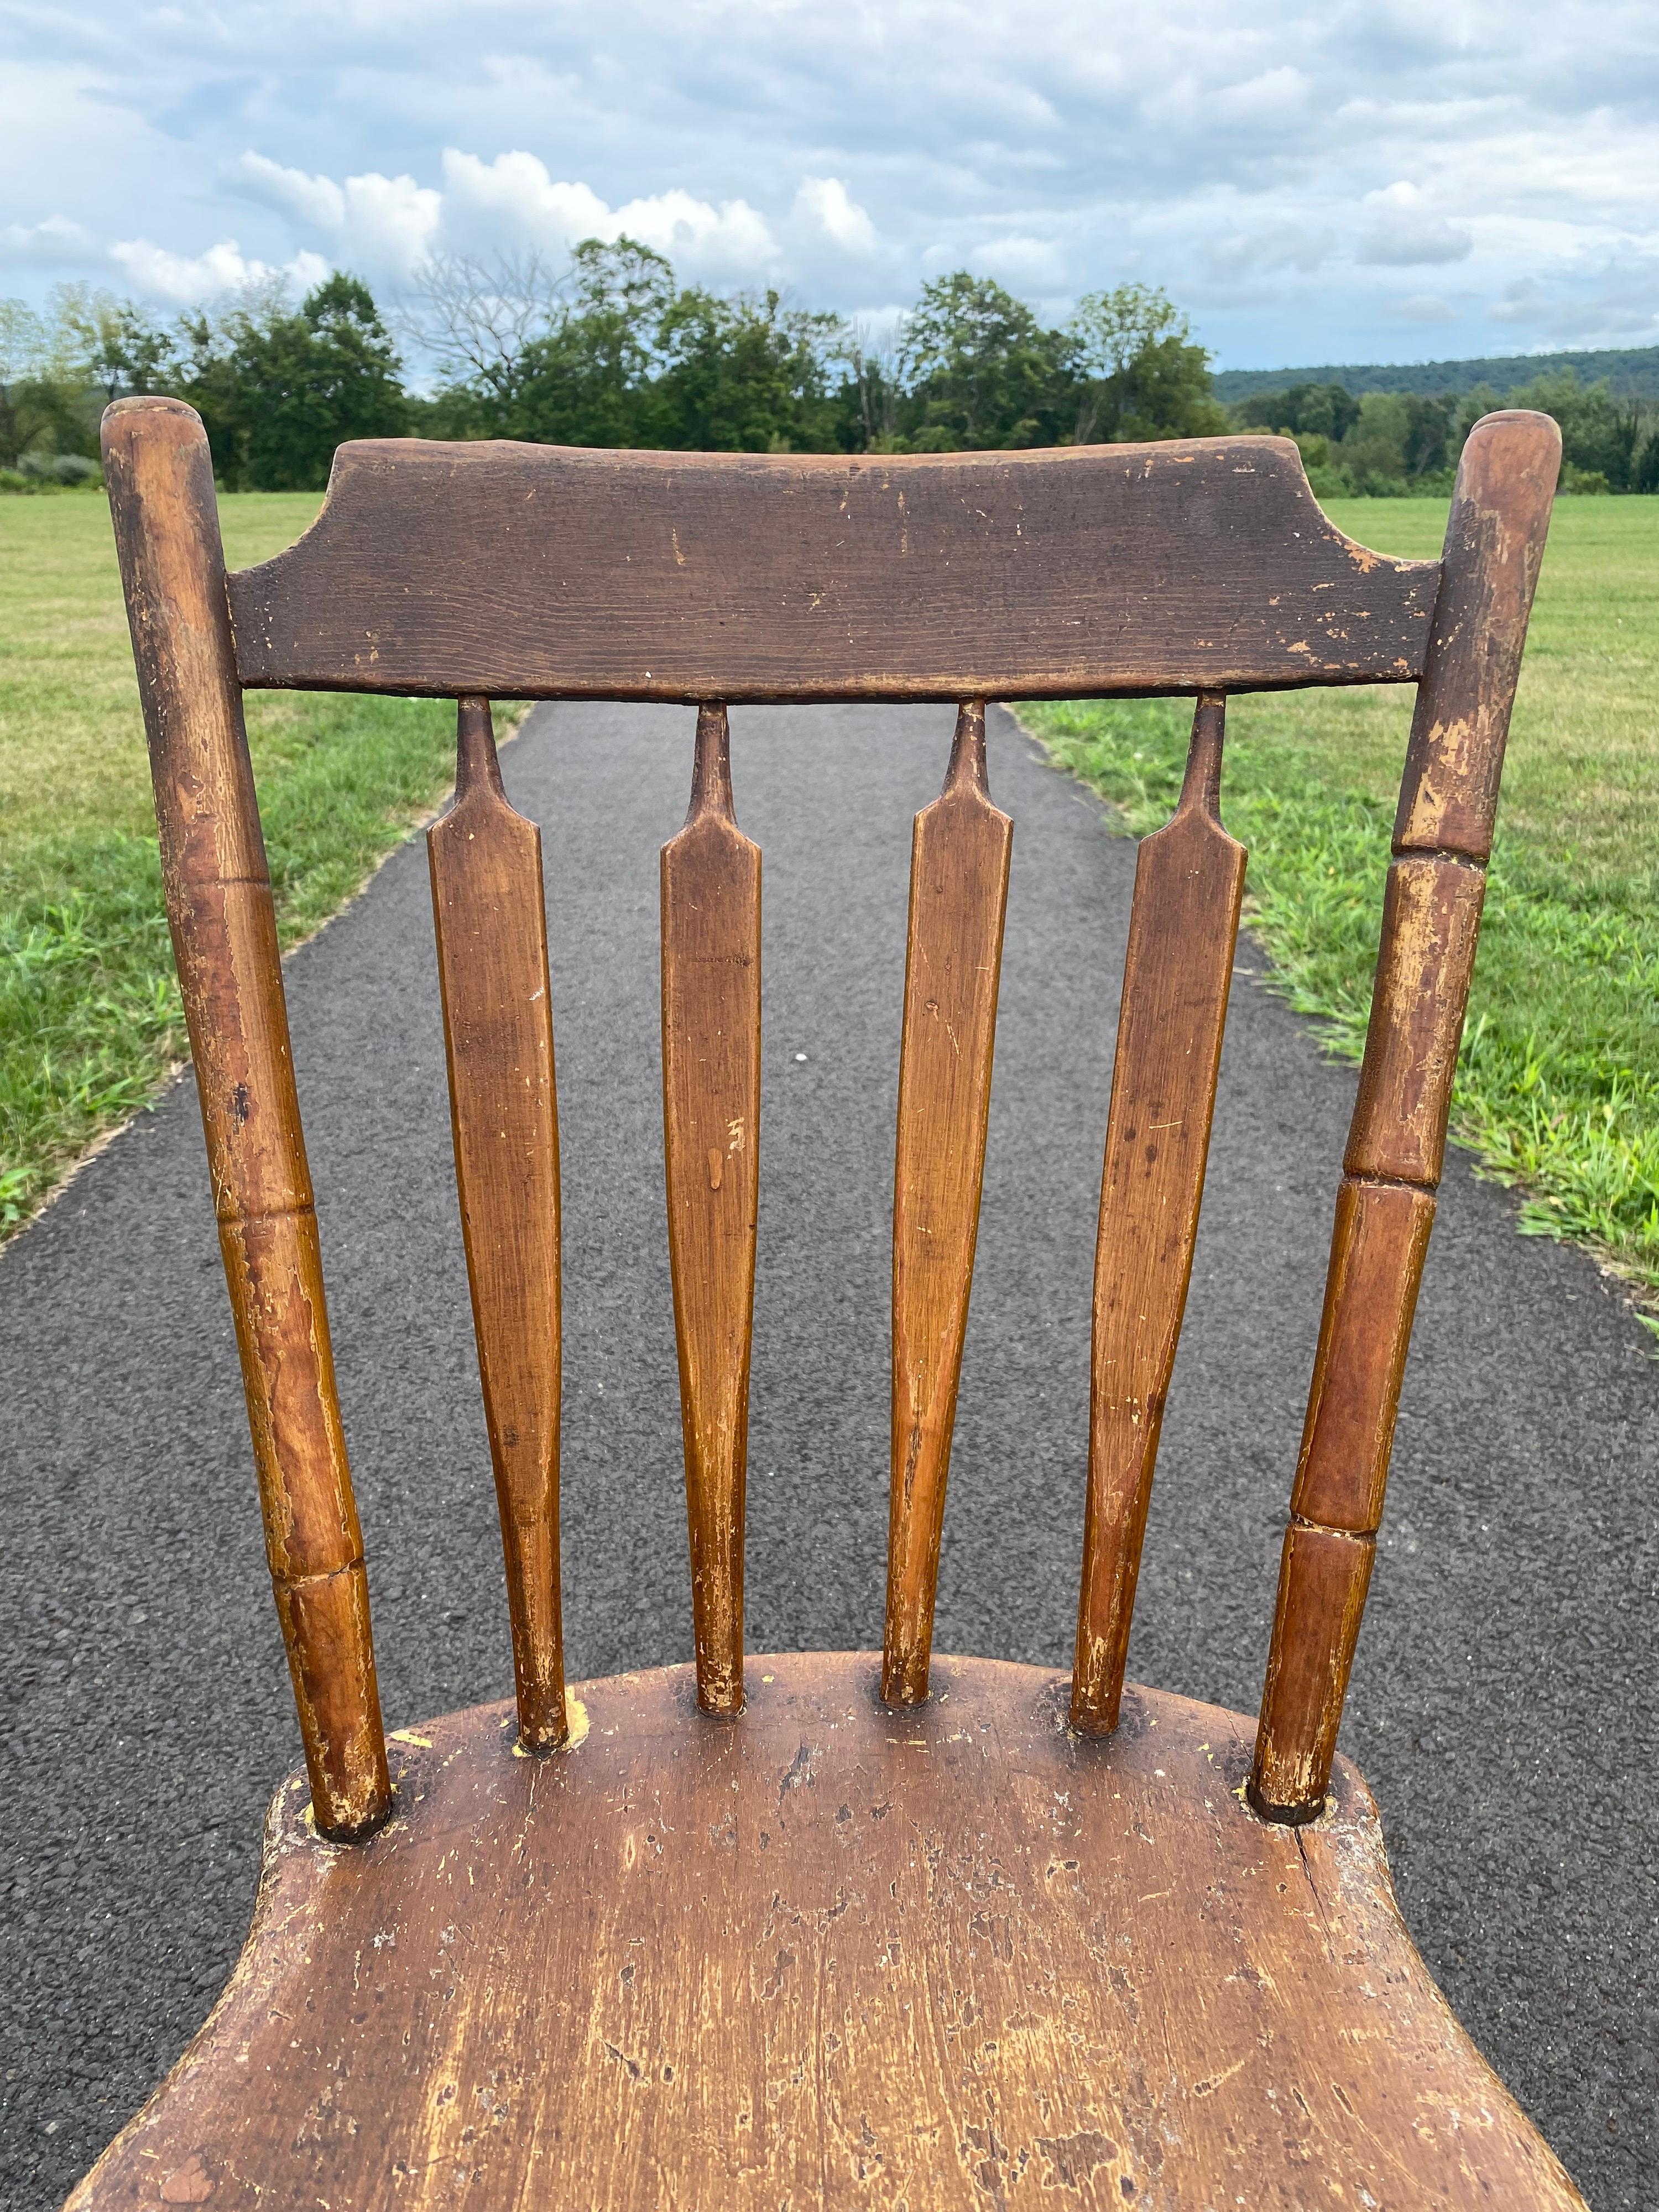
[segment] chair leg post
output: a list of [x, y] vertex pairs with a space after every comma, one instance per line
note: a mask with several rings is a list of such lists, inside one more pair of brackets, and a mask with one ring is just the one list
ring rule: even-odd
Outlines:
[[1405, 1362], [1436, 1200], [1485, 889], [1504, 749], [1559, 465], [1560, 434], [1547, 416], [1504, 411], [1478, 423], [1466, 445], [1448, 525], [1442, 580], [1402, 781], [1367, 1042], [1337, 1206], [1325, 1304], [1283, 1559], [1249, 1795], [1262, 1816], [1293, 1825], [1316, 1817], [1323, 1807], [1375, 1552]]
[[177, 401], [118, 401], [103, 418], [105, 465], [149, 744], [167, 909], [192, 1051], [264, 1514], [268, 1559], [292, 1674], [318, 1828], [337, 1839], [364, 1835], [383, 1820], [392, 1802], [370, 1633], [366, 1571], [334, 1376], [314, 1209], [293, 1070], [275, 919], [234, 663], [210, 447], [199, 417]]

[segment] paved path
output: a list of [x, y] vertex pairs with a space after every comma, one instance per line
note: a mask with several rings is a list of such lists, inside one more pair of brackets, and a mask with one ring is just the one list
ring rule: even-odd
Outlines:
[[[261, 1557], [235, 1362], [188, 1081], [120, 1139], [0, 1261], [4, 1732], [0, 1850], [4, 2203], [49, 2208], [176, 2055], [227, 1974], [246, 1924], [264, 1802], [297, 1747]], [[1515, 1236], [1511, 1200], [1453, 1165], [1423, 1294], [1380, 1562], [1345, 1738], [1380, 1796], [1407, 1920], [1455, 2007], [1583, 2184], [1597, 2212], [1655, 2206], [1655, 1516], [1659, 1374], [1643, 1334], [1581, 1255]], [[879, 1634], [885, 1516], [888, 1213], [910, 813], [939, 787], [951, 720], [939, 709], [739, 711], [732, 732], [738, 814], [766, 853], [764, 1136], [749, 1548], [751, 1647], [869, 1645]], [[393, 1726], [510, 1687], [501, 1571], [453, 1198], [424, 854], [398, 852], [362, 901], [292, 961], [289, 983], [350, 1441], [369, 1546], [385, 1707]], [[660, 1173], [654, 852], [684, 816], [690, 717], [670, 709], [543, 710], [505, 756], [509, 790], [544, 824], [550, 880], [567, 1215], [565, 1547], [569, 1662], [576, 1676], [688, 1656], [689, 1601]], [[938, 1613], [939, 1646], [1066, 1665], [1076, 1597], [1093, 1215], [1134, 848], [999, 714], [992, 729], [993, 789], [1018, 821], [987, 1188]], [[1140, 1679], [1249, 1711], [1255, 1703], [1353, 1073], [1322, 1063], [1304, 1027], [1248, 977], [1235, 996], [1186, 1339], [1170, 1403], [1131, 1662]]]

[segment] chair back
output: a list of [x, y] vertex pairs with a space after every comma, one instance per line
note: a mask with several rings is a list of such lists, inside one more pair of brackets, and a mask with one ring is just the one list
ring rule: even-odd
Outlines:
[[1188, 769], [1172, 821], [1140, 845], [1105, 1145], [1096, 1273], [1087, 1489], [1071, 1720], [1085, 1736], [1115, 1729], [1159, 1430], [1192, 1266], [1246, 860], [1218, 814], [1227, 696], [1241, 690], [1416, 682], [1364, 1066], [1343, 1173], [1304, 1437], [1292, 1491], [1250, 1794], [1267, 1818], [1305, 1820], [1322, 1805], [1379, 1524], [1396, 1405], [1441, 1164], [1510, 713], [1559, 459], [1556, 425], [1530, 412], [1486, 416], [1465, 446], [1441, 562], [1389, 560], [1352, 544], [1318, 509], [1290, 441], [1256, 436], [1015, 453], [903, 457], [691, 455], [384, 441], [343, 446], [317, 523], [275, 561], [227, 576], [203, 425], [177, 401], [128, 399], [105, 416], [106, 466], [151, 753], [167, 898], [194, 1059], [276, 1589], [319, 1829], [339, 1838], [371, 1832], [391, 1805], [362, 1542], [343, 1442], [269, 882], [240, 707], [244, 688], [313, 688], [455, 697], [459, 707], [456, 796], [428, 836], [458, 1185], [506, 1562], [521, 1743], [538, 1753], [566, 1740], [557, 1533], [561, 1369], [558, 1131], [539, 833], [504, 798], [491, 728], [491, 698], [668, 699], [696, 708], [688, 820], [661, 852], [663, 1081], [668, 1225], [680, 1372], [699, 1704], [715, 1715], [742, 1711], [744, 1474], [760, 1133], [761, 855], [733, 814], [726, 710], [731, 702], [941, 700], [959, 708], [941, 795], [915, 822], [895, 1172], [890, 1554], [880, 1694], [898, 1707], [926, 1698], [940, 1536], [979, 1211], [1012, 830], [987, 789], [987, 699], [1177, 694], [1196, 700]]

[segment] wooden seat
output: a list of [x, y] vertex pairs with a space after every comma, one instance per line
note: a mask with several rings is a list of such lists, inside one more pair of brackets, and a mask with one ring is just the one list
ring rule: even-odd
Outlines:
[[935, 1662], [936, 1696], [900, 1720], [880, 1701], [878, 1654], [759, 1659], [742, 1723], [700, 1726], [688, 1667], [582, 1685], [574, 1746], [552, 1760], [514, 1759], [512, 1708], [475, 1708], [393, 1740], [398, 1811], [366, 1846], [320, 1844], [297, 1776], [275, 1802], [250, 1948], [207, 2029], [81, 2201], [105, 2207], [200, 2201], [218, 2207], [720, 2204], [738, 2212], [816, 2203], [927, 2207], [1237, 2204], [1577, 2206], [1559, 2166], [1453, 2018], [1399, 1923], [1370, 1793], [1343, 1762], [1322, 1818], [1301, 1830], [1261, 1821], [1243, 1802], [1253, 1729], [1222, 1710], [1131, 1688], [1115, 1736], [1091, 1741], [1068, 1729], [1069, 1683], [1038, 1668], [972, 1659]]
[[[226, 579], [201, 425], [176, 402], [133, 401], [106, 416], [105, 453], [152, 750], [162, 854], [276, 1592], [307, 1760], [274, 1801], [256, 1921], [229, 1989], [178, 2068], [75, 2193], [73, 2206], [735, 2208], [1007, 2206], [1581, 2208], [1570, 2180], [1449, 2014], [1399, 1920], [1371, 1799], [1334, 1745], [1380, 1522], [1395, 1413], [1437, 1182], [1509, 714], [1559, 453], [1547, 417], [1500, 414], [1471, 435], [1440, 563], [1385, 561], [1334, 530], [1282, 440], [910, 459], [621, 454], [391, 441], [342, 448], [319, 522], [276, 562]], [[449, 695], [459, 700], [457, 797], [428, 839], [462, 1218], [507, 1579], [516, 1699], [385, 1735], [240, 691], [258, 683]], [[1229, 691], [1372, 680], [1418, 683], [1366, 1058], [1344, 1173], [1258, 1722], [1123, 1683], [1124, 1659], [1162, 1414], [1191, 1270], [1246, 858], [1219, 818]], [[767, 697], [948, 698], [960, 706], [941, 797], [915, 821], [896, 1161], [890, 1559], [882, 1650], [745, 1658], [742, 1600], [748, 1377], [760, 1154], [761, 855], [736, 824], [725, 702]], [[1077, 1647], [1072, 1675], [931, 1651], [934, 1587], [977, 1226], [1011, 836], [985, 781], [984, 698], [1160, 691], [1196, 697], [1187, 784], [1170, 823], [1141, 846], [1104, 1148]], [[662, 853], [664, 1155], [684, 1436], [696, 1665], [565, 1686], [556, 1484], [561, 1367], [557, 1108], [538, 835], [501, 793], [489, 696], [670, 697], [696, 708], [687, 824]]]

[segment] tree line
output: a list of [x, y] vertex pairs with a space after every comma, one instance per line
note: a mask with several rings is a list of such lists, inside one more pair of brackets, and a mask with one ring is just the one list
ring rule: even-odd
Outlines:
[[[204, 418], [220, 481], [228, 489], [320, 489], [338, 442], [366, 436], [495, 437], [585, 446], [690, 450], [916, 453], [1158, 440], [1259, 427], [1295, 436], [1318, 493], [1401, 493], [1444, 489], [1467, 424], [1501, 399], [1486, 387], [1458, 397], [1349, 393], [1339, 385], [1303, 386], [1224, 407], [1213, 395], [1208, 356], [1166, 293], [1136, 283], [1089, 295], [1055, 327], [993, 280], [959, 270], [932, 281], [893, 328], [872, 332], [839, 316], [790, 305], [776, 291], [724, 293], [680, 282], [663, 255], [628, 238], [582, 243], [557, 273], [537, 257], [434, 262], [410, 294], [385, 310], [360, 278], [336, 272], [295, 303], [280, 283], [164, 323], [132, 302], [77, 286], [61, 288], [43, 317], [18, 301], [0, 301], [0, 484], [14, 489], [96, 478], [97, 417], [108, 399], [134, 392], [164, 392], [188, 400]], [[1511, 403], [1541, 405], [1562, 422], [1572, 489], [1659, 490], [1659, 432], [1642, 408], [1565, 375], [1508, 396]]]
[[[96, 449], [96, 416], [107, 398], [151, 391], [184, 398], [204, 416], [221, 481], [229, 489], [320, 489], [337, 443], [360, 436], [501, 437], [576, 445], [697, 450], [925, 452], [1194, 435], [1226, 429], [1230, 419], [1211, 394], [1208, 357], [1164, 294], [1134, 283], [1085, 297], [1063, 328], [1051, 328], [1000, 285], [962, 271], [937, 279], [884, 341], [835, 315], [788, 306], [777, 292], [723, 294], [678, 281], [665, 257], [629, 239], [581, 244], [556, 278], [539, 262], [439, 262], [388, 316], [360, 279], [337, 272], [295, 305], [277, 285], [162, 325], [129, 302], [69, 287], [44, 319], [12, 301], [0, 313], [0, 466], [75, 474]], [[433, 369], [424, 392], [405, 377], [405, 354]]]
[[1553, 416], [1563, 431], [1563, 490], [1659, 494], [1659, 408], [1652, 399], [1616, 397], [1605, 381], [1586, 386], [1569, 366], [1501, 392], [1481, 382], [1462, 392], [1430, 395], [1370, 392], [1358, 398], [1340, 384], [1303, 384], [1236, 402], [1230, 411], [1241, 428], [1261, 428], [1295, 437], [1315, 490], [1320, 496], [1386, 495], [1450, 488], [1455, 461], [1469, 428], [1484, 414], [1504, 406], [1534, 409]]

